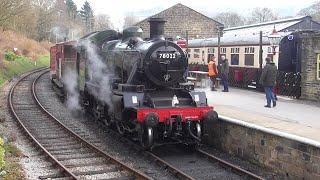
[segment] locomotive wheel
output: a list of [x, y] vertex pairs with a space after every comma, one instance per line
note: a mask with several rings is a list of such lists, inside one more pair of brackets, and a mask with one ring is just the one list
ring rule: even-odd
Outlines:
[[142, 131], [144, 132], [140, 133], [140, 143], [143, 148], [147, 150], [151, 148], [154, 142], [154, 132], [152, 127], [145, 127]]
[[111, 117], [107, 117], [103, 119], [104, 122], [107, 127], [111, 127], [112, 123]]
[[116, 125], [117, 129], [119, 134], [122, 135], [126, 134], [125, 133], [125, 129], [122, 123], [118, 121], [117, 120]]
[[202, 131], [201, 133], [201, 127], [200, 123], [196, 123], [195, 128], [196, 134], [195, 135], [200, 139], [201, 139], [201, 135]]

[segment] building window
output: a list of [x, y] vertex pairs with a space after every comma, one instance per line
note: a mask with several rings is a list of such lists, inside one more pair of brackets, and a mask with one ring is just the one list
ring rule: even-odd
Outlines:
[[200, 53], [200, 49], [194, 49], [194, 53]]
[[317, 57], [317, 80], [320, 80], [320, 54], [318, 54]]
[[239, 54], [231, 54], [231, 65], [239, 65]]
[[268, 52], [269, 54], [272, 53], [272, 47], [268, 47]]
[[245, 54], [253, 54], [254, 52], [254, 47], [246, 47], [245, 50]]
[[196, 58], [200, 58], [200, 55], [198, 54], [194, 54], [194, 56], [192, 57]]
[[214, 48], [208, 48], [208, 53], [210, 54], [214, 54], [215, 50]]
[[245, 54], [245, 65], [248, 66], [254, 66], [254, 54]]
[[220, 53], [222, 54], [226, 54], [226, 48], [220, 48]]

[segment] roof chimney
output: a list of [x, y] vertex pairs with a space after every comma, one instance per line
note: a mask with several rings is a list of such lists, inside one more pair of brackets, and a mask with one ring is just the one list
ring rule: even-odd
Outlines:
[[166, 21], [162, 18], [151, 18], [147, 21], [150, 23], [150, 39], [164, 39], [164, 25]]

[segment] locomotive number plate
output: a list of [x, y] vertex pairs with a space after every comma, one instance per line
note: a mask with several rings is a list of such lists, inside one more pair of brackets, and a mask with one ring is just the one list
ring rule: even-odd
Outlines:
[[177, 55], [173, 52], [158, 52], [157, 54], [157, 58], [160, 59], [176, 59]]

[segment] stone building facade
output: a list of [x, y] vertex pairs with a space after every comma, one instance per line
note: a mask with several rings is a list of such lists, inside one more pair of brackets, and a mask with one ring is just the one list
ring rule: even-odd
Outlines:
[[301, 81], [301, 98], [318, 101], [320, 102], [320, 32], [310, 32], [302, 35], [301, 38], [301, 76], [302, 74]]
[[[159, 13], [150, 17], [154, 17], [163, 18], [167, 21], [165, 25], [165, 37], [174, 39], [178, 36], [183, 37], [181, 38], [186, 38], [186, 31], [188, 31], [188, 35], [189, 39], [198, 38], [205, 38], [216, 37], [218, 30], [218, 26], [222, 26], [222, 24], [194, 10], [186, 6], [179, 3]], [[150, 31], [149, 27], [149, 23], [148, 21], [149, 17], [135, 24], [143, 29], [143, 38], [149, 38]]]

